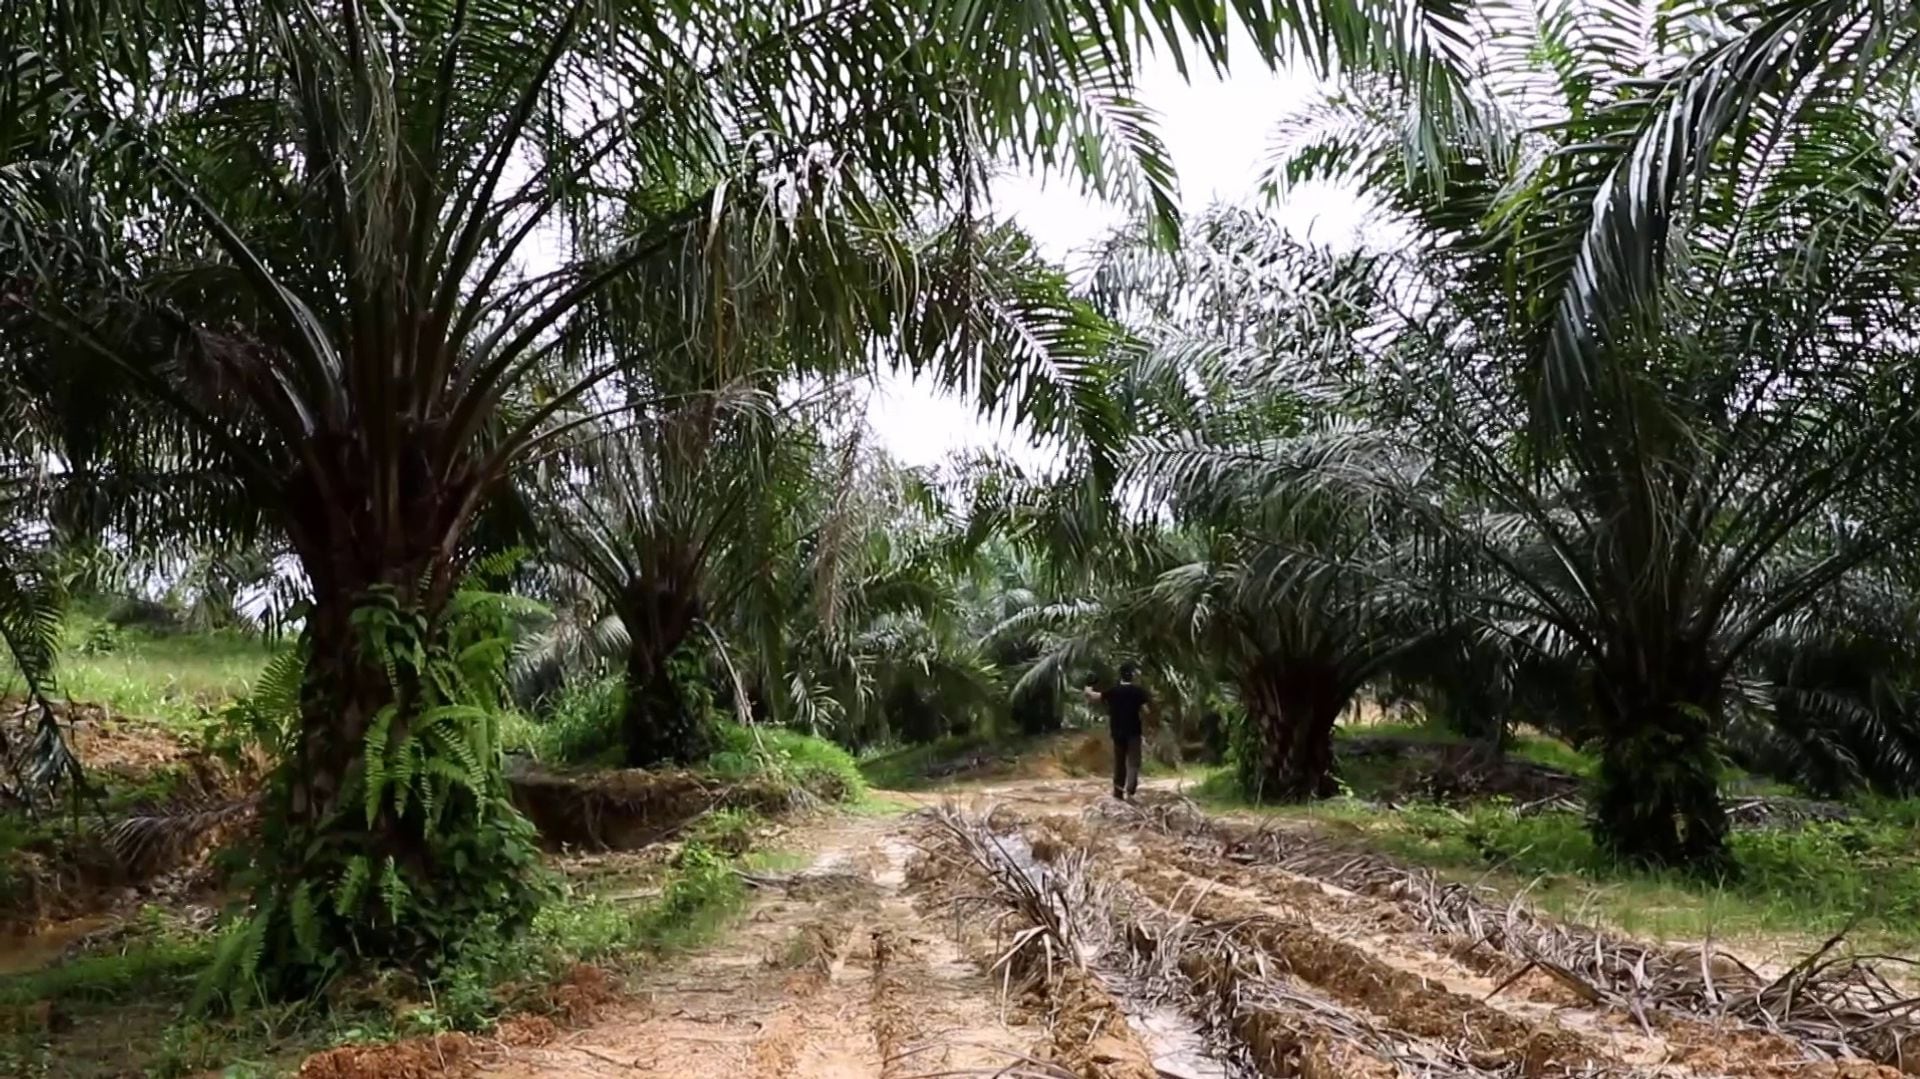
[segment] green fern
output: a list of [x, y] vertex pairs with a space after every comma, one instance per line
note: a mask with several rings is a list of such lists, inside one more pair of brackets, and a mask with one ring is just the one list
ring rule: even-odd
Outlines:
[[[511, 630], [502, 604], [461, 600], [439, 620], [402, 606], [391, 589], [372, 591], [352, 619], [362, 662], [385, 673], [393, 694], [373, 715], [361, 737], [355, 766], [346, 772], [338, 803], [363, 831], [346, 843], [316, 843], [316, 826], [300, 819], [272, 821], [258, 871], [279, 907], [265, 928], [267, 972], [277, 993], [311, 993], [345, 956], [413, 960], [444, 952], [475, 933], [494, 933], [525, 923], [546, 891], [533, 850], [531, 827], [513, 809], [500, 776], [499, 713], [504, 705], [506, 640]], [[297, 717], [301, 675], [289, 659], [250, 707], [265, 715], [286, 704]], [[233, 960], [236, 972], [252, 961], [244, 951]], [[399, 858], [395, 835], [403, 836], [408, 855]], [[285, 757], [283, 776], [291, 777], [295, 758]]]
[[375, 823], [383, 796], [390, 780], [388, 749], [388, 740], [398, 707], [389, 703], [377, 713], [364, 738], [364, 757], [362, 803], [369, 828]]
[[314, 897], [311, 882], [302, 881], [295, 890], [289, 908], [289, 917], [294, 938], [305, 960], [311, 961], [317, 958], [320, 947], [321, 933], [320, 912]]
[[371, 875], [371, 867], [366, 855], [355, 855], [349, 859], [340, 879], [336, 884], [331, 895], [332, 904], [336, 914], [343, 918], [352, 918], [357, 912]]
[[405, 913], [413, 894], [400, 874], [396, 858], [388, 855], [381, 875], [379, 888], [381, 897], [389, 916], [397, 924]]

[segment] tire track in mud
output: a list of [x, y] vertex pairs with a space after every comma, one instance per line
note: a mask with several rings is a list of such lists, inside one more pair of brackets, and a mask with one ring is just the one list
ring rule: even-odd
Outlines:
[[909, 848], [895, 836], [899, 821], [830, 819], [813, 839], [816, 854], [809, 868], [782, 878], [756, 878], [759, 892], [741, 922], [711, 946], [641, 974], [633, 997], [594, 1024], [543, 1045], [507, 1048], [481, 1070], [487, 1075], [524, 1079], [651, 1076], [694, 1079], [899, 1079], [945, 1073], [994, 1074], [1028, 1057], [1038, 1031], [1016, 1029], [1001, 1021], [995, 987], [959, 953], [937, 924], [921, 916], [903, 893]]

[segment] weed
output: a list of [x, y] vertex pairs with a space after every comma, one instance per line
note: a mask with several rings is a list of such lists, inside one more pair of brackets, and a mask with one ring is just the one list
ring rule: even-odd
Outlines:
[[172, 995], [190, 984], [212, 957], [217, 941], [208, 937], [167, 934], [136, 943], [123, 952], [85, 956], [36, 971], [0, 977], [0, 1008], [42, 1001], [65, 1001], [112, 1002], [144, 997]]
[[638, 917], [638, 939], [643, 946], [655, 952], [679, 951], [706, 941], [744, 903], [745, 889], [729, 860], [697, 843], [690, 843], [682, 852], [678, 873], [669, 881], [660, 898]]
[[[933, 742], [902, 747], [885, 747], [865, 756], [858, 765], [859, 773], [867, 784], [886, 790], [912, 790], [926, 787], [940, 781], [930, 774], [938, 764], [959, 759], [993, 744], [993, 739], [983, 734], [971, 733], [963, 735], [949, 735]], [[1013, 754], [1028, 740], [1010, 740], [1005, 743], [1006, 751]]]
[[910, 813], [919, 808], [919, 803], [907, 798], [890, 795], [888, 792], [869, 790], [862, 799], [847, 806], [847, 811], [856, 816], [876, 818], [888, 818], [901, 816]]
[[[58, 673], [62, 692], [71, 699], [102, 705], [114, 714], [155, 719], [175, 728], [196, 728], [209, 713], [245, 693], [276, 649], [262, 637], [229, 630], [195, 633], [165, 633], [137, 627], [116, 628], [99, 615], [79, 607], [69, 613], [63, 627]], [[0, 662], [0, 672], [11, 672], [10, 663]]]
[[858, 802], [867, 790], [861, 769], [844, 749], [830, 741], [777, 727], [746, 727], [736, 724], [722, 724], [718, 731], [718, 748], [708, 761], [709, 770], [724, 777], [743, 778], [755, 775], [770, 775], [787, 781], [831, 802]]
[[[1829, 934], [1852, 925], [1857, 940], [1910, 950], [1920, 918], [1920, 803], [1870, 803], [1854, 821], [1811, 823], [1798, 828], [1737, 831], [1731, 841], [1736, 873], [1723, 882], [1709, 883], [1681, 874], [1640, 871], [1611, 860], [1594, 845], [1585, 819], [1571, 812], [1518, 813], [1512, 805], [1497, 799], [1458, 810], [1436, 805], [1411, 805], [1389, 810], [1346, 798], [1308, 806], [1272, 807], [1264, 812], [1311, 817], [1363, 836], [1369, 844], [1397, 856], [1461, 878], [1495, 878], [1513, 890], [1527, 889], [1531, 900], [1550, 913], [1574, 917], [1598, 917], [1628, 932], [1657, 938], [1696, 940], [1711, 936], [1804, 936]], [[1190, 790], [1202, 802], [1240, 806], [1230, 771], [1220, 769]]]
[[547, 903], [535, 915], [529, 931], [520, 936], [483, 938], [466, 947], [456, 961], [429, 982], [429, 1005], [408, 1010], [399, 1033], [419, 1034], [482, 1029], [513, 1003], [512, 994], [501, 989], [508, 984], [534, 988], [553, 983], [579, 963], [622, 966], [695, 946], [711, 938], [743, 905], [746, 893], [730, 859], [703, 843], [694, 840], [686, 846], [660, 895], [642, 907], [600, 896], [572, 894]]
[[745, 853], [751, 846], [754, 833], [764, 822], [758, 815], [747, 809], [717, 809], [702, 816], [690, 831], [690, 840], [712, 850], [735, 856]]
[[611, 676], [597, 680], [567, 682], [541, 719], [516, 716], [502, 727], [503, 746], [508, 750], [525, 752], [544, 763], [561, 765], [593, 763], [620, 765], [623, 752], [621, 726], [625, 690], [619, 677]]

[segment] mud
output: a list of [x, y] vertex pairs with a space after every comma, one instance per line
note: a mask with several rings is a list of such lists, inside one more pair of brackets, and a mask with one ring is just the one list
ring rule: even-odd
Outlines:
[[376, 1046], [346, 1046], [310, 1056], [301, 1066], [297, 1074], [300, 1079], [433, 1079], [471, 1075], [475, 1073], [476, 1040], [464, 1034], [448, 1033], [432, 1037]]
[[[171, 905], [206, 892], [216, 881], [207, 864], [210, 852], [253, 825], [256, 815], [251, 793], [266, 765], [257, 758], [224, 760], [150, 723], [114, 718], [97, 705], [55, 705], [67, 743], [102, 798], [62, 805], [20, 845], [0, 854], [0, 876], [9, 886], [0, 889], [0, 937], [71, 936], [75, 918], [93, 930], [95, 916], [128, 914], [144, 903]], [[11, 701], [0, 708], [3, 743], [18, 750], [30, 743], [34, 718]], [[18, 949], [45, 954], [45, 948], [23, 939]], [[116, 808], [103, 817], [100, 810], [110, 803]]]
[[[488, 1038], [414, 1044], [393, 1060], [357, 1053], [328, 1058], [325, 1068], [382, 1067], [385, 1071], [306, 1071], [310, 1075], [650, 1076], [886, 1079], [999, 1074], [1061, 1079], [1210, 1079], [1256, 1075], [1316, 1079], [1450, 1076], [1549, 1079], [1703, 1077], [1883, 1079], [1898, 1073], [1866, 1062], [1823, 1062], [1795, 1038], [1653, 1011], [1639, 1016], [1581, 991], [1583, 982], [1464, 936], [1433, 933], [1390, 894], [1365, 894], [1270, 865], [1236, 862], [1233, 841], [1196, 816], [1185, 833], [1139, 810], [1115, 809], [1099, 800], [1100, 782], [1049, 779], [967, 790], [960, 815], [996, 836], [999, 878], [924, 815], [895, 820], [824, 818], [793, 830], [811, 861], [803, 871], [758, 879], [746, 919], [714, 946], [643, 972], [577, 1013], [513, 1020]], [[408, 1072], [429, 1058], [438, 1071]]]

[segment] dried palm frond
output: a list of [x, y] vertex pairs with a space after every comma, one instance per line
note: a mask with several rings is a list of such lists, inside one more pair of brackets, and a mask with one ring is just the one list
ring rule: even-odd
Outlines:
[[1729, 1020], [1796, 1040], [1812, 1059], [1866, 1058], [1901, 1067], [1920, 1060], [1920, 999], [1895, 987], [1880, 969], [1889, 964], [1920, 966], [1914, 959], [1900, 956], [1856, 956], [1840, 953], [1844, 931], [1780, 976], [1770, 978], [1709, 941], [1698, 948], [1664, 949], [1592, 927], [1541, 916], [1517, 896], [1503, 901], [1486, 888], [1442, 881], [1428, 871], [1297, 831], [1274, 829], [1247, 830], [1211, 821], [1197, 810], [1165, 808], [1136, 817], [1139, 823], [1176, 836], [1209, 843], [1230, 861], [1271, 867], [1392, 902], [1412, 915], [1426, 931], [1463, 940], [1471, 950], [1485, 948], [1544, 970], [1590, 1000], [1625, 1010], [1647, 1027], [1649, 1013], [1659, 1011], [1719, 1021]]
[[169, 805], [140, 809], [118, 817], [100, 820], [98, 827], [126, 871], [138, 879], [189, 859], [234, 830], [251, 824], [261, 806], [261, 796], [257, 794], [238, 799], [199, 799], [178, 801]]

